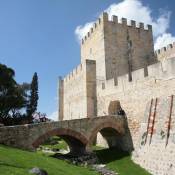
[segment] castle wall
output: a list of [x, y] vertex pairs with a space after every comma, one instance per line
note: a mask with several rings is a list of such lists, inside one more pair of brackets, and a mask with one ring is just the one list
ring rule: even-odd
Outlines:
[[162, 61], [168, 58], [170, 58], [175, 57], [175, 42], [172, 44], [170, 44], [166, 47], [164, 47], [156, 51], [155, 50], [155, 55], [157, 58], [157, 59]]
[[[95, 61], [91, 60], [85, 60], [75, 69], [61, 81], [60, 82], [60, 110], [59, 108], [60, 114], [60, 119], [68, 120], [82, 118], [94, 116], [96, 115], [96, 90], [95, 92], [96, 86], [96, 69]], [[63, 112], [63, 117], [62, 115]]]
[[152, 32], [152, 28], [149, 24], [146, 29], [144, 28], [144, 24], [140, 22], [138, 28], [135, 21], [131, 21], [130, 25], [127, 24], [127, 19], [123, 18], [122, 19], [120, 24], [117, 17], [118, 16], [113, 16], [112, 21], [107, 21], [105, 24], [104, 28], [105, 28], [104, 32], [105, 38], [105, 51], [106, 73], [106, 79], [109, 79], [114, 77], [123, 75], [135, 70], [146, 67], [148, 65], [153, 64], [156, 60], [154, 59], [153, 40]]
[[123, 18], [119, 24], [117, 16], [113, 16], [111, 21], [108, 18], [108, 13], [103, 13], [88, 33], [82, 40], [81, 47], [81, 61], [86, 60], [84, 59], [96, 60], [97, 70], [97, 79], [101, 80], [108, 79], [118, 76], [123, 75], [134, 70], [140, 69], [145, 67], [156, 62], [154, 55], [152, 28], [149, 24], [145, 30], [143, 23], [139, 23], [139, 27], [137, 27], [135, 21], [131, 21], [131, 25], [127, 25], [127, 19]]
[[106, 20], [104, 16], [101, 16], [95, 24], [94, 22], [93, 28], [91, 28], [87, 35], [82, 39], [81, 48], [81, 62], [82, 62], [87, 59], [91, 60], [95, 60], [97, 65], [96, 70], [97, 78], [100, 79], [104, 79], [106, 74], [105, 71], [105, 56], [104, 39], [104, 26], [103, 24], [105, 20]]
[[118, 84], [116, 87], [113, 79], [108, 80], [104, 82], [103, 81], [104, 85], [102, 89], [102, 83], [97, 85], [97, 110], [98, 108], [97, 115], [100, 116], [108, 114], [108, 108], [110, 101], [119, 100], [123, 109], [125, 110], [128, 120], [128, 124], [130, 129], [133, 140], [134, 147], [136, 147], [139, 135], [139, 131], [141, 119], [144, 114], [145, 107], [148, 101], [152, 98], [163, 96], [167, 96], [175, 94], [175, 69], [174, 71], [175, 63], [175, 58], [171, 58], [173, 59], [168, 59], [162, 63], [160, 62], [154, 65], [148, 66], [148, 76], [144, 78], [144, 69], [137, 70], [132, 73], [133, 81], [129, 82], [128, 79], [128, 74], [118, 77]]
[[68, 75], [63, 79], [64, 83], [64, 99], [63, 103], [64, 103], [63, 109], [64, 113], [64, 120], [68, 120], [77, 118], [81, 118], [87, 116], [87, 112], [86, 105], [87, 107], [86, 98], [86, 85], [85, 87], [86, 81], [86, 76], [85, 72], [86, 68], [85, 69], [85, 64], [81, 64]]
[[[169, 97], [150, 100], [147, 104], [144, 116], [141, 120], [141, 127], [139, 131], [139, 136], [138, 145], [133, 153], [132, 157], [135, 162], [139, 164], [150, 172], [155, 175], [174, 175], [175, 173], [175, 136], [175, 101], [174, 96], [169, 96]], [[153, 123], [154, 120], [154, 125]]]
[[[140, 147], [143, 132], [145, 129], [145, 119], [143, 123], [143, 118], [147, 104], [153, 98], [159, 98], [171, 96], [175, 93], [175, 43], [154, 53], [153, 46], [152, 28], [149, 24], [145, 30], [143, 23], [139, 23], [137, 27], [135, 21], [131, 21], [130, 25], [127, 24], [127, 20], [123, 18], [119, 24], [117, 16], [113, 16], [110, 21], [107, 14], [103, 13], [102, 15], [83, 39], [81, 45], [81, 65], [60, 82], [60, 114], [64, 114], [63, 119], [66, 120], [97, 116], [103, 116], [108, 115], [108, 108], [111, 101], [120, 101], [121, 107], [125, 110], [127, 117], [129, 130], [128, 135], [131, 134], [136, 156], [133, 156], [134, 161], [139, 163], [154, 174], [162, 175], [169, 171], [174, 173], [174, 166], [171, 165], [173, 160], [174, 152], [172, 152], [174, 146], [171, 141], [165, 151], [164, 147], [164, 142], [159, 143], [159, 142], [153, 140], [152, 146], [145, 145], [144, 147]], [[166, 115], [165, 110], [163, 104], [159, 106], [160, 110], [160, 122], [156, 123], [156, 128], [160, 128], [161, 122], [166, 123], [165, 118], [161, 118], [161, 115]], [[102, 135], [98, 134], [98, 143], [107, 144], [103, 139]], [[157, 158], [161, 164], [154, 165]], [[169, 163], [164, 163], [169, 160]], [[161, 152], [159, 156], [159, 151]]]

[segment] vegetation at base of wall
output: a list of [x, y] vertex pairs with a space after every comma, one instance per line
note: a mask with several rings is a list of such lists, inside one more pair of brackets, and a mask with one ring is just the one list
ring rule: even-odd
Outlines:
[[[43, 154], [32, 152], [25, 151], [0, 145], [0, 174], [7, 175], [29, 175], [28, 170], [34, 167], [38, 167], [46, 170], [49, 174], [54, 175], [83, 175], [97, 175], [97, 173], [87, 168], [82, 167], [73, 165], [61, 160], [51, 157], [50, 158], [50, 154]], [[109, 169], [113, 170], [119, 174], [120, 175], [150, 175], [149, 173], [138, 165], [137, 165], [131, 160], [131, 156], [126, 152], [119, 151], [115, 149], [105, 149], [101, 147], [97, 146], [93, 147], [99, 159], [101, 164], [106, 164]]]
[[[141, 175], [150, 175], [146, 170], [142, 168], [138, 165], [133, 162], [129, 153], [128, 152], [124, 152], [115, 148], [111, 149], [106, 149], [98, 145], [93, 145], [92, 148], [95, 153], [96, 151], [97, 156], [102, 164], [106, 164], [109, 169], [113, 170], [121, 175], [136, 175], [134, 174]], [[57, 136], [53, 136], [55, 137], [52, 137], [43, 144], [42, 147], [46, 147], [52, 150], [53, 149], [67, 149], [67, 143], [59, 137]], [[51, 155], [53, 154], [43, 153], [46, 155]]]
[[97, 146], [95, 151], [97, 155], [97, 156], [102, 164], [106, 164], [108, 168], [115, 171], [116, 173], [117, 171], [119, 175], [152, 175], [149, 173], [144, 169], [138, 165], [134, 163], [131, 159], [131, 157], [129, 154], [129, 153], [117, 150], [116, 148], [110, 149], [98, 149], [98, 147]]
[[45, 143], [40, 146], [40, 147], [44, 148], [55, 149], [63, 149], [67, 150], [68, 146], [66, 142], [64, 140], [57, 136], [52, 136], [54, 137], [49, 138]]
[[28, 170], [34, 167], [38, 167], [43, 169], [47, 171], [49, 175], [97, 175], [97, 173], [89, 169], [82, 167], [73, 165], [66, 162], [65, 161], [42, 155], [32, 152], [24, 151], [17, 149], [4, 146], [0, 145], [0, 175], [29, 175]]

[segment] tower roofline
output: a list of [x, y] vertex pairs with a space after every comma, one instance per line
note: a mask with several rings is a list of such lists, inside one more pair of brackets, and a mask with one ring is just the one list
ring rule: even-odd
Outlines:
[[123, 18], [119, 19], [118, 16], [113, 15], [112, 14], [111, 19], [110, 21], [109, 16], [107, 12], [103, 12], [96, 21], [84, 37], [82, 38], [81, 42], [82, 46], [90, 36], [91, 37], [96, 30], [97, 27], [98, 29], [98, 27], [106, 22], [113, 22], [113, 23], [129, 27], [135, 28], [135, 29], [151, 31], [152, 33], [152, 25], [148, 24], [146, 25], [142, 22], [136, 23], [136, 21], [132, 20], [128, 20], [127, 18]]

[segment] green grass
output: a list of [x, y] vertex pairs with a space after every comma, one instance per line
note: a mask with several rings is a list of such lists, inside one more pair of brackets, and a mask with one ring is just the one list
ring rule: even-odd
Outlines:
[[[50, 155], [33, 152], [30, 152], [17, 149], [5, 146], [0, 145], [0, 175], [29, 175], [28, 170], [34, 167], [38, 167], [46, 170], [49, 174], [50, 175], [97, 175], [97, 173], [89, 169], [83, 167], [72, 165], [62, 160], [59, 160], [52, 157], [48, 157]], [[119, 173], [119, 175], [151, 175], [138, 165], [132, 162], [131, 158], [129, 154], [125, 152], [118, 151], [115, 149], [104, 149], [101, 147], [94, 146], [93, 148], [95, 151], [99, 159], [101, 164], [106, 164], [108, 168], [115, 171]]]
[[93, 171], [86, 168], [72, 165], [64, 161], [60, 160], [50, 157], [35, 153], [21, 150], [0, 145], [0, 175], [29, 175], [28, 170], [34, 167], [38, 167], [44, 169], [48, 172], [49, 175], [97, 175], [97, 173]]
[[46, 147], [52, 149], [67, 149], [67, 145], [68, 146], [66, 142], [62, 141], [61, 141], [58, 143], [53, 145], [47, 144], [43, 144], [42, 147]]
[[151, 175], [146, 170], [142, 168], [138, 165], [134, 163], [131, 159], [131, 156], [126, 152], [119, 151], [115, 149], [103, 149], [96, 147], [96, 149], [95, 151], [101, 163], [106, 164], [108, 168], [115, 171], [119, 173], [119, 175]]
[[47, 148], [45, 147], [52, 149], [67, 149], [68, 146], [66, 142], [62, 139], [57, 136], [53, 136], [55, 137], [52, 137], [43, 144], [40, 146]]

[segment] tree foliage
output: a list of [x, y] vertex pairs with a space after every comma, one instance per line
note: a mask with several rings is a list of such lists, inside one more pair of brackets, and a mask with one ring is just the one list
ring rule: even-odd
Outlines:
[[27, 107], [27, 114], [29, 122], [30, 124], [33, 120], [33, 114], [37, 111], [38, 99], [39, 99], [38, 92], [38, 77], [36, 71], [33, 76], [32, 82], [31, 83], [30, 92], [29, 101]]
[[7, 66], [0, 64], [0, 115], [1, 119], [8, 118], [9, 116], [13, 117], [17, 117], [19, 112], [18, 111], [26, 105], [26, 100], [24, 94], [23, 88], [20, 87], [14, 79], [15, 73], [13, 69], [7, 67]]
[[14, 79], [15, 75], [15, 71], [12, 69], [6, 66], [7, 65], [0, 64], [0, 123], [2, 123], [6, 125], [11, 125], [25, 123], [29, 123], [33, 122], [32, 115], [37, 110], [38, 92], [38, 80], [37, 73], [34, 74], [31, 85], [27, 83], [19, 84]]

